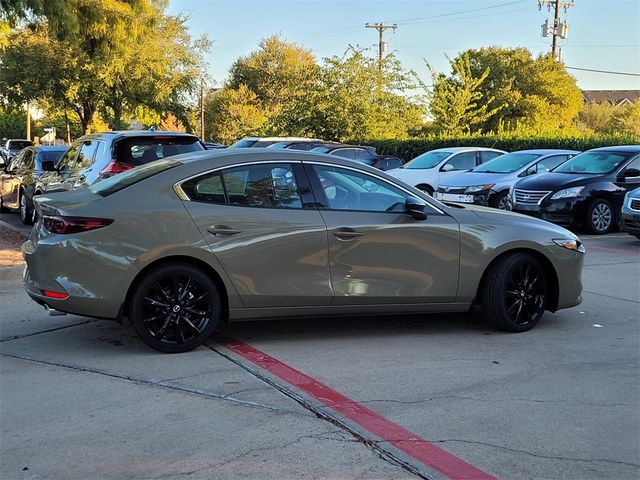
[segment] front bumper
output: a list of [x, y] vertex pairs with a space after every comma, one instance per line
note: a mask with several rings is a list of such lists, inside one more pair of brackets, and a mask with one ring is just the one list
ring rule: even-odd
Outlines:
[[587, 206], [587, 199], [580, 197], [566, 199], [552, 200], [543, 200], [540, 205], [532, 204], [514, 204], [512, 198], [508, 197], [507, 204], [510, 209], [515, 212], [536, 217], [564, 227], [579, 227], [583, 225]]
[[621, 220], [621, 230], [640, 238], [640, 211], [635, 211], [626, 207], [622, 209]]

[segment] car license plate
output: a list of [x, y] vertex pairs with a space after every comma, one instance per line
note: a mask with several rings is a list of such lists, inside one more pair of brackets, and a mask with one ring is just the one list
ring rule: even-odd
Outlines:
[[450, 194], [444, 193], [440, 193], [436, 193], [436, 198], [440, 200], [447, 201], [466, 203], [473, 203], [473, 195]]

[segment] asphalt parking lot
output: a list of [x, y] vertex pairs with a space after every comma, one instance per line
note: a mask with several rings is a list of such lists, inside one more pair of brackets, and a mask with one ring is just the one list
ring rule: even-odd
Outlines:
[[[494, 331], [477, 313], [274, 321], [237, 324], [190, 354], [161, 355], [137, 340], [131, 328], [113, 322], [69, 316], [50, 317], [24, 294], [20, 281], [21, 265], [0, 268], [0, 471], [6, 479], [56, 478], [75, 479], [133, 478], [359, 478], [637, 479], [640, 471], [640, 240], [621, 232], [600, 237], [580, 235], [587, 247], [582, 305], [545, 316], [534, 330], [519, 335]], [[3, 215], [3, 219], [17, 226], [16, 215]]]

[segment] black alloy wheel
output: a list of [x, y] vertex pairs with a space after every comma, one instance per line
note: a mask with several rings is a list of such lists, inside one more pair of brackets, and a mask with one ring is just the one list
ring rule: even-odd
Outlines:
[[608, 200], [600, 198], [591, 203], [591, 204], [587, 210], [586, 224], [589, 231], [594, 234], [605, 234], [609, 232], [614, 228], [616, 220], [616, 216], [611, 204]]
[[133, 326], [140, 338], [151, 347], [163, 352], [172, 353], [186, 352], [200, 346], [213, 332], [221, 319], [221, 302], [217, 287], [208, 275], [196, 267], [186, 264], [169, 264], [152, 271], [138, 285], [134, 293], [130, 312]]
[[486, 275], [486, 279], [481, 298], [484, 312], [487, 319], [499, 329], [511, 332], [523, 332], [531, 329], [538, 323], [545, 311], [547, 296], [547, 281], [544, 270], [536, 258], [526, 253], [515, 253], [502, 258], [492, 265]]

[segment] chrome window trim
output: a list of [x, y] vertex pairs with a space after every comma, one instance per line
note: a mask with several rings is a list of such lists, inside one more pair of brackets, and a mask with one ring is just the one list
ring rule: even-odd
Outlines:
[[[287, 163], [291, 164], [295, 163], [302, 164], [314, 164], [348, 169], [360, 173], [364, 173], [389, 184], [411, 196], [417, 198], [415, 193], [382, 177], [370, 172], [364, 172], [360, 169], [325, 161], [305, 160], [270, 160], [246, 162], [231, 165], [219, 166], [187, 177], [173, 184], [172, 188], [179, 198], [184, 201], [192, 201], [186, 194], [182, 188], [182, 184], [194, 178], [226, 169], [252, 165], [267, 164], [280, 164]], [[447, 215], [444, 211], [431, 203], [430, 201], [420, 198], [431, 208], [440, 214]]]

